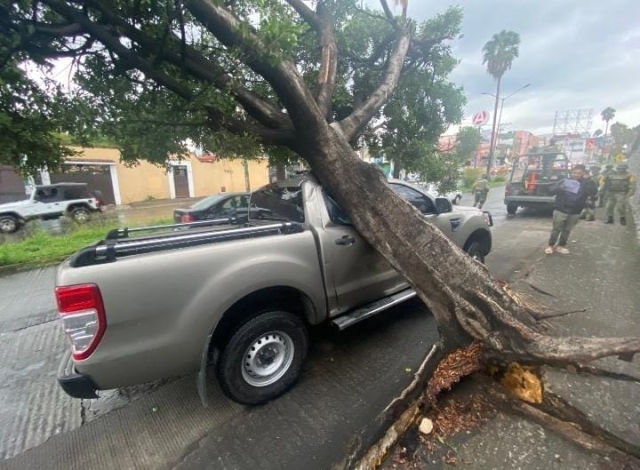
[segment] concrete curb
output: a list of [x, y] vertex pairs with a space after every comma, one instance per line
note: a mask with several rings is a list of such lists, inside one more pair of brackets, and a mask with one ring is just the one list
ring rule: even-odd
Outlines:
[[419, 414], [422, 404], [420, 399], [428, 382], [433, 375], [437, 366], [446, 354], [440, 343], [436, 343], [431, 349], [414, 375], [414, 379], [403, 391], [399, 396], [395, 398], [375, 420], [375, 424], [367, 427], [352, 442], [351, 449], [344, 462], [339, 468], [347, 470], [373, 470], [379, 467], [389, 452], [411, 425]]

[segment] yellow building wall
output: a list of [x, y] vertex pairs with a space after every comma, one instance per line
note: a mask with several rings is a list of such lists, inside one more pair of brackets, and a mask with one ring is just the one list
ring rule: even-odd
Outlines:
[[[195, 196], [204, 196], [225, 191], [226, 192], [241, 192], [246, 190], [244, 165], [242, 160], [233, 160], [225, 159], [212, 163], [208, 163], [202, 162], [193, 156], [190, 160], [192, 167], [195, 190]], [[248, 161], [250, 186], [252, 191], [268, 183], [268, 165], [266, 159], [262, 161]]]
[[[133, 167], [127, 167], [120, 162], [119, 150], [110, 148], [73, 148], [77, 151], [82, 151], [82, 155], [73, 157], [89, 161], [94, 160], [107, 160], [115, 162], [122, 204], [143, 201], [150, 198], [159, 199], [166, 199], [170, 198], [169, 176], [165, 168], [156, 166], [144, 161]], [[245, 191], [245, 181], [243, 160], [222, 160], [211, 163], [206, 163], [199, 160], [194, 156], [183, 161], [191, 163], [195, 197], [201, 197], [224, 191], [229, 192], [238, 192]], [[254, 190], [268, 183], [268, 163], [266, 159], [258, 161], [249, 161], [250, 187]]]

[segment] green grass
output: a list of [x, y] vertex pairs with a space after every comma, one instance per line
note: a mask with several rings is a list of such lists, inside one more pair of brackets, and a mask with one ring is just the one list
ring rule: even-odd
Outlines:
[[[84, 247], [94, 243], [104, 238], [109, 230], [119, 227], [115, 221], [111, 223], [96, 223], [72, 228], [69, 232], [61, 235], [53, 235], [41, 230], [37, 231], [20, 242], [0, 244], [0, 267], [18, 267], [22, 265], [46, 265], [60, 261]], [[171, 223], [170, 219], [146, 223], [143, 225], [162, 225]]]

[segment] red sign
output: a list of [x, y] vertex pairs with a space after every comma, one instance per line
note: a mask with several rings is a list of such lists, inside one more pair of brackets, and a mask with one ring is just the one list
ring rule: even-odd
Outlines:
[[489, 115], [488, 111], [483, 110], [478, 112], [473, 115], [472, 121], [474, 125], [480, 127], [484, 125], [488, 122], [489, 116]]

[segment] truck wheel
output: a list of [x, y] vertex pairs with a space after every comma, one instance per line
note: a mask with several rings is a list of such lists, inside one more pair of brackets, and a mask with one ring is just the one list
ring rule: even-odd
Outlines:
[[8, 215], [0, 216], [0, 233], [10, 234], [18, 230], [19, 226], [18, 220], [14, 216]]
[[305, 325], [298, 317], [286, 311], [268, 310], [241, 325], [233, 332], [220, 357], [217, 368], [218, 379], [225, 394], [233, 400], [242, 404], [253, 405], [261, 404], [276, 398], [293, 386], [300, 374], [308, 353], [309, 341]]
[[485, 260], [485, 251], [483, 246], [479, 241], [474, 241], [465, 250], [469, 256], [478, 261], [484, 264]]
[[90, 221], [91, 217], [89, 210], [83, 207], [80, 207], [72, 209], [71, 214], [70, 214], [73, 220], [74, 220], [78, 223], [82, 224]]
[[514, 215], [516, 212], [518, 208], [518, 206], [514, 204], [507, 204], [507, 213], [510, 215]]

